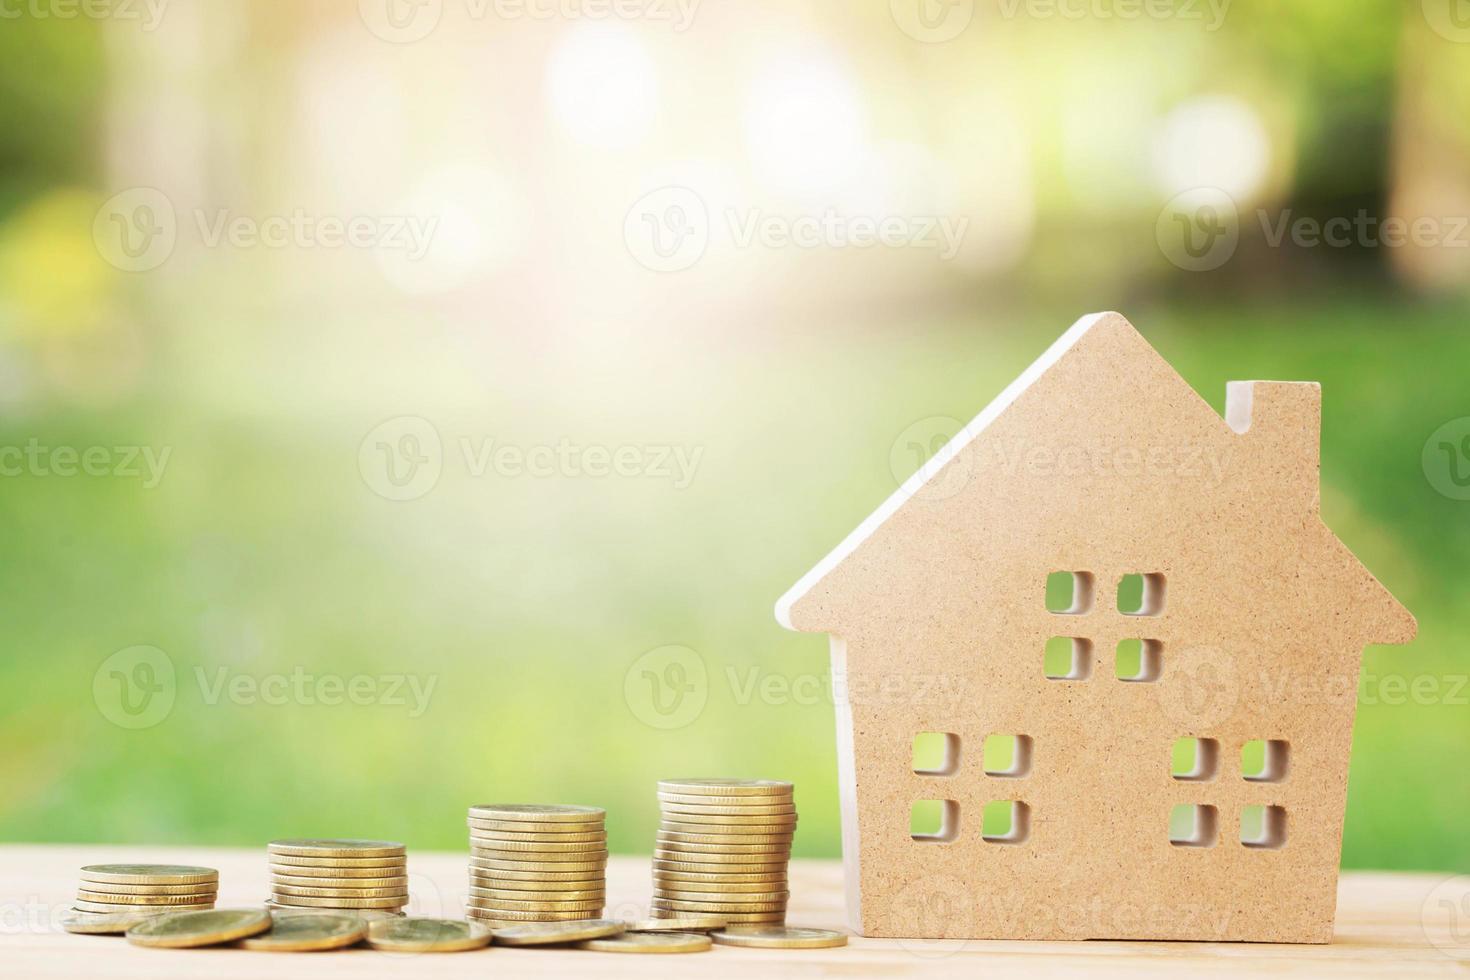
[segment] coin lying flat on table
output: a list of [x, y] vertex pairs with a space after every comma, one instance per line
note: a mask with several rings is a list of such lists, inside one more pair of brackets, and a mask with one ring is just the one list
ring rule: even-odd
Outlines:
[[89, 880], [84, 878], [81, 883], [82, 890], [104, 894], [149, 896], [213, 894], [217, 889], [217, 883], [207, 882], [183, 884], [137, 884], [117, 882], [102, 882]]
[[218, 909], [205, 911], [173, 913], [156, 916], [129, 929], [126, 935], [130, 943], [143, 946], [170, 948], [191, 948], [230, 942], [264, 932], [272, 927], [271, 913], [258, 909]]
[[276, 853], [270, 853], [269, 859], [272, 866], [293, 866], [335, 868], [400, 868], [406, 866], [406, 858], [402, 855], [395, 857], [313, 857]]
[[284, 839], [271, 842], [267, 845], [269, 854], [299, 857], [351, 858], [385, 858], [402, 857], [407, 853], [402, 843], [383, 841], [347, 839]]
[[145, 909], [156, 912], [165, 913], [177, 911], [199, 911], [213, 908], [215, 899], [211, 898], [207, 901], [183, 905], [153, 906], [145, 906], [95, 902], [82, 899], [75, 900], [74, 907], [77, 911], [106, 914], [120, 912], [131, 912]]
[[705, 951], [712, 948], [712, 941], [707, 935], [686, 933], [625, 932], [621, 935], [607, 938], [586, 941], [578, 944], [578, 948], [602, 952], [659, 954], [688, 953]]
[[359, 909], [397, 909], [408, 903], [409, 896], [405, 894], [373, 898], [333, 897], [326, 898], [309, 896], [273, 894], [272, 899], [276, 904], [290, 906], [354, 910]]
[[212, 891], [200, 893], [151, 895], [101, 892], [95, 892], [87, 888], [80, 888], [77, 896], [83, 900], [95, 903], [125, 906], [148, 906], [167, 907], [211, 903], [215, 900], [216, 892]]
[[82, 911], [74, 911], [60, 920], [61, 927], [69, 933], [99, 935], [112, 935], [125, 933], [131, 927], [158, 915], [165, 914], [165, 910], [149, 910], [106, 913], [93, 913]]
[[358, 867], [336, 867], [311, 864], [299, 865], [284, 865], [273, 862], [269, 865], [270, 873], [275, 876], [321, 878], [336, 879], [371, 879], [403, 876], [406, 871], [406, 860], [395, 865]]
[[790, 796], [794, 788], [792, 783], [782, 781], [711, 778], [660, 779], [658, 786], [660, 792], [679, 795], [710, 796]]
[[588, 833], [597, 832], [604, 829], [605, 825], [601, 820], [571, 822], [487, 819], [469, 818], [466, 822], [471, 829], [482, 831], [497, 831], [519, 833]]
[[424, 918], [405, 918], [396, 920], [373, 922], [368, 928], [368, 944], [377, 949], [405, 952], [454, 952], [481, 948], [489, 944], [493, 936], [492, 929], [478, 924], [455, 920]]
[[280, 905], [267, 898], [264, 905], [275, 917], [294, 916], [302, 915], [307, 916], [337, 915], [354, 917], [366, 922], [400, 918], [404, 916], [403, 911], [391, 909], [343, 909], [299, 907]]
[[787, 927], [780, 928], [727, 930], [713, 933], [711, 937], [716, 944], [747, 947], [796, 949], [833, 948], [847, 945], [848, 938], [845, 934], [830, 930]]
[[81, 870], [81, 878], [85, 881], [124, 884], [179, 885], [209, 883], [218, 883], [219, 873], [214, 869], [194, 866], [139, 864], [109, 864], [85, 866]]
[[368, 924], [357, 916], [348, 914], [291, 915], [272, 914], [272, 927], [267, 931], [243, 940], [238, 944], [244, 949], [260, 951], [295, 952], [325, 951], [350, 946], [362, 940], [367, 934]]
[[726, 927], [728, 921], [719, 915], [689, 915], [684, 917], [653, 918], [627, 923], [627, 933], [657, 932], [699, 932], [719, 930]]
[[291, 886], [305, 888], [340, 889], [375, 888], [395, 888], [400, 892], [407, 890], [408, 879], [406, 875], [378, 878], [342, 878], [302, 876], [271, 874], [272, 886]]
[[472, 918], [482, 922], [499, 923], [494, 927], [499, 929], [501, 925], [536, 924], [562, 923], [572, 921], [588, 922], [589, 912], [584, 910], [560, 911], [522, 911], [483, 909], [467, 905], [465, 912], [467, 918]]
[[497, 928], [494, 933], [494, 942], [499, 945], [522, 946], [570, 943], [592, 940], [621, 934], [625, 928], [623, 922], [612, 920], [584, 920], [575, 921], [528, 923]]
[[468, 808], [469, 819], [484, 820], [524, 820], [534, 822], [603, 822], [607, 814], [603, 808], [577, 805], [545, 804], [477, 804]]

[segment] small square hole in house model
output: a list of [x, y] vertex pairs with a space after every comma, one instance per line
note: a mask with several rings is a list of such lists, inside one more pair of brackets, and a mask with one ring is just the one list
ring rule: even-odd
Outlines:
[[1164, 611], [1166, 585], [1164, 575], [1156, 573], [1138, 574], [1125, 574], [1119, 581], [1117, 591], [1117, 610], [1125, 615], [1144, 616], [1158, 616]]
[[1286, 842], [1286, 813], [1283, 807], [1271, 805], [1249, 805], [1242, 808], [1241, 815], [1240, 840], [1243, 845], [1250, 848], [1273, 849], [1283, 847]]
[[982, 812], [982, 837], [985, 842], [1004, 844], [1018, 844], [1027, 840], [1030, 832], [1030, 808], [1025, 802], [1011, 800], [987, 801]]
[[1163, 665], [1163, 644], [1156, 640], [1132, 638], [1120, 640], [1114, 654], [1115, 677], [1120, 680], [1131, 682], [1156, 682], [1161, 677]]
[[1254, 740], [1246, 742], [1242, 748], [1241, 759], [1241, 772], [1244, 779], [1254, 782], [1280, 782], [1286, 778], [1289, 760], [1289, 745], [1285, 740]]
[[1043, 672], [1046, 679], [1076, 681], [1085, 680], [1090, 676], [1092, 669], [1092, 642], [1084, 638], [1057, 636], [1048, 639], [1043, 655]]
[[1172, 749], [1171, 774], [1175, 779], [1183, 781], [1206, 781], [1214, 779], [1218, 773], [1219, 755], [1219, 744], [1215, 739], [1186, 737], [1175, 740]]
[[959, 807], [955, 800], [921, 800], [913, 803], [910, 815], [910, 834], [913, 840], [923, 843], [949, 843], [957, 838], [959, 831]]
[[987, 736], [983, 744], [983, 770], [986, 775], [1017, 778], [1027, 776], [1031, 770], [1032, 739], [1025, 735], [992, 734]]
[[912, 768], [917, 775], [945, 776], [954, 774], [958, 769], [960, 753], [960, 741], [957, 735], [951, 733], [931, 732], [922, 732], [914, 736]]
[[1214, 806], [1201, 804], [1180, 804], [1173, 807], [1169, 817], [1169, 843], [1183, 847], [1213, 847], [1218, 841], [1218, 811]]
[[1080, 615], [1091, 611], [1093, 603], [1094, 578], [1090, 573], [1083, 571], [1074, 572], [1054, 572], [1048, 575], [1046, 582], [1046, 610], [1059, 614]]

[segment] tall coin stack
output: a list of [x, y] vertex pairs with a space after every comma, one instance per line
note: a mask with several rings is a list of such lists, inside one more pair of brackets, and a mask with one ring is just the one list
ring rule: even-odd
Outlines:
[[191, 911], [212, 909], [216, 903], [219, 875], [216, 869], [188, 866], [129, 864], [83, 866], [75, 910], [78, 914], [96, 916], [125, 914], [142, 916], [172, 911]]
[[789, 895], [787, 867], [797, 819], [792, 783], [760, 780], [680, 779], [659, 781], [661, 820], [654, 857], [652, 915], [658, 919], [715, 915], [732, 925], [784, 924]]
[[599, 918], [605, 903], [607, 850], [604, 809], [594, 807], [561, 805], [486, 804], [469, 807], [468, 817], [470, 851], [467, 914], [470, 918], [502, 923], [567, 921]]
[[408, 901], [406, 850], [402, 843], [368, 840], [289, 839], [269, 842], [268, 849], [271, 878], [271, 894], [267, 905], [274, 909], [352, 911], [371, 918], [376, 914], [397, 915]]

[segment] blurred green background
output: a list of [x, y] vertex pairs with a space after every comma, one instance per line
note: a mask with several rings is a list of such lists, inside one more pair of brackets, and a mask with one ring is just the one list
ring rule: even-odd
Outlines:
[[[1326, 520], [1420, 619], [1415, 645], [1366, 651], [1343, 856], [1345, 866], [1470, 870], [1466, 629], [1470, 508], [1423, 459], [1431, 433], [1469, 414], [1470, 26], [1450, 3], [1177, 4], [1174, 16], [1124, 17], [1102, 2], [1065, 17], [1040, 4], [886, 5], [772, 2], [696, 4], [684, 28], [657, 19], [509, 18], [450, 3], [426, 37], [391, 36], [356, 2], [172, 2], [150, 20], [26, 15], [0, 22], [0, 446], [34, 454], [1, 476], [0, 665], [0, 839], [257, 845], [279, 835], [388, 836], [421, 848], [463, 848], [465, 805], [495, 800], [604, 804], [614, 851], [651, 850], [658, 777], [726, 774], [796, 781], [802, 856], [839, 853], [834, 732], [825, 639], [780, 630], [772, 603], [921, 463], [905, 447], [975, 414], [1082, 312], [1121, 309], [1217, 410], [1232, 378], [1318, 379], [1324, 384], [1323, 503]], [[723, 214], [967, 218], [958, 253], [899, 246], [742, 244]], [[282, 245], [211, 237], [220, 215], [259, 225], [272, 217], [434, 219], [432, 247], [420, 258], [296, 237]], [[710, 214], [709, 246], [691, 267], [660, 271], [636, 236], [641, 195], [670, 184], [694, 190]], [[1358, 216], [1430, 219], [1441, 238], [1391, 248], [1360, 236], [1343, 247], [1272, 241], [1274, 222]], [[116, 250], [114, 194], [162, 193], [178, 240], [160, 263]], [[1223, 192], [1235, 215], [1187, 213], [1196, 229], [1221, 216], [1237, 244], [1196, 271], [1170, 236], [1172, 207], [1201, 186]], [[173, 671], [165, 717], [132, 729], [117, 677], [147, 683], [130, 649], [157, 649]], [[366, 704], [260, 696], [250, 685], [303, 675], [361, 682]], [[372, 460], [424, 451], [443, 466], [436, 483], [406, 501]], [[572, 447], [576, 462], [540, 476], [475, 462], [498, 448]], [[587, 476], [585, 447], [630, 448], [638, 475]], [[65, 450], [105, 449], [94, 474], [65, 475]], [[666, 704], [643, 672], [690, 685], [688, 702]], [[132, 476], [131, 446], [163, 465]], [[141, 235], [160, 214], [126, 211]], [[689, 471], [663, 474], [665, 449]]]

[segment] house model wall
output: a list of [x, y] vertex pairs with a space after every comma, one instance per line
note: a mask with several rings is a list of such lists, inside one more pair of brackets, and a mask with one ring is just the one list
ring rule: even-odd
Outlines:
[[[1320, 387], [1309, 383], [1230, 383], [1225, 420], [1212, 410], [1120, 314], [1104, 312], [1080, 321], [778, 603], [777, 618], [790, 629], [830, 633], [837, 695], [844, 854], [852, 926], [868, 937], [1053, 939], [1114, 938], [1328, 942], [1332, 934], [1350, 744], [1362, 648], [1413, 639], [1416, 622], [1321, 521], [1318, 509]], [[943, 820], [928, 834], [914, 835], [910, 814], [925, 801]]]

